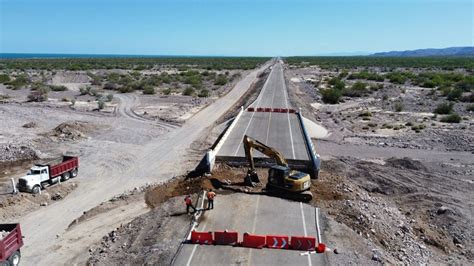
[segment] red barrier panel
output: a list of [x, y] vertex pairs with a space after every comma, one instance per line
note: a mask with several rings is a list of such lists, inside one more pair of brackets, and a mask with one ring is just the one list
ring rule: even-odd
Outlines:
[[269, 248], [282, 249], [288, 249], [289, 247], [289, 237], [287, 236], [275, 236], [267, 235], [266, 238], [267, 247]]
[[315, 250], [316, 246], [316, 238], [314, 237], [300, 237], [292, 236], [291, 239], [291, 244], [290, 242], [291, 249], [300, 250], [311, 251]]
[[279, 108], [273, 108], [273, 111], [271, 112], [277, 112], [278, 113], [282, 110]]
[[191, 242], [194, 244], [209, 244], [207, 245], [213, 244], [213, 237], [212, 232], [196, 232], [194, 229], [191, 233]]
[[250, 106], [247, 110], [247, 111], [252, 112], [256, 111], [255, 110], [255, 108], [251, 107]]
[[272, 108], [265, 108], [265, 112], [272, 112]]
[[214, 232], [214, 243], [217, 245], [236, 245], [238, 242], [238, 232], [221, 231], [218, 231]]
[[264, 247], [266, 244], [266, 237], [262, 235], [252, 235], [244, 232], [242, 246], [245, 247], [252, 248], [256, 248], [260, 249]]
[[281, 113], [288, 113], [288, 109], [284, 108], [282, 108], [281, 111]]
[[257, 112], [263, 112], [265, 110], [262, 108], [257, 108]]
[[316, 248], [316, 252], [319, 253], [324, 253], [326, 249], [326, 245], [322, 243], [319, 243], [317, 247]]
[[294, 113], [297, 111], [293, 109], [289, 109], [288, 112], [290, 113]]

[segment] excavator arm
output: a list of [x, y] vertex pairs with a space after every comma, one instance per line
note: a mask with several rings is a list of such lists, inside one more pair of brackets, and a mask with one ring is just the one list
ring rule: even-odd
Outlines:
[[243, 139], [244, 148], [246, 157], [249, 163], [250, 167], [249, 171], [255, 172], [255, 167], [253, 153], [253, 149], [255, 149], [271, 158], [275, 159], [278, 165], [288, 167], [288, 164], [284, 157], [280, 152], [273, 148], [269, 147], [266, 145], [246, 135], [245, 135]]

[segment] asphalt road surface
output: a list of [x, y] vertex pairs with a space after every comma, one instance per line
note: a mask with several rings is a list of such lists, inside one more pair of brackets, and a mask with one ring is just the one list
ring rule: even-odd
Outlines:
[[[214, 209], [205, 212], [201, 222], [195, 230], [200, 231], [221, 231], [226, 229], [239, 232], [239, 241], [242, 241], [243, 232], [266, 235], [311, 236], [317, 237], [319, 222], [316, 222], [316, 209], [309, 205], [261, 195], [232, 194], [230, 195], [220, 195], [216, 197]], [[321, 254], [302, 255], [303, 251], [272, 249], [254, 249], [240, 247], [205, 245], [184, 244], [174, 264], [179, 265], [233, 265], [237, 264], [252, 265], [319, 265], [326, 264], [326, 257]]]
[[[218, 152], [217, 156], [245, 157], [242, 141], [244, 135], [248, 135], [271, 147], [275, 148], [284, 154], [285, 158], [289, 159], [304, 160], [310, 160], [301, 128], [296, 114], [267, 112], [250, 112], [244, 111], [234, 128], [220, 150]], [[255, 108], [261, 107], [282, 108], [292, 108], [289, 101], [283, 73], [283, 68], [281, 64], [277, 63], [273, 67], [271, 72], [256, 101], [250, 105]], [[256, 157], [264, 157], [263, 153], [255, 152]]]

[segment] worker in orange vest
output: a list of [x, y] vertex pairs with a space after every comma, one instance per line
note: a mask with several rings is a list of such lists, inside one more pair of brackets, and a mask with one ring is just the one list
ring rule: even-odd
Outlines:
[[208, 205], [208, 209], [207, 207], [208, 211], [209, 209], [213, 209], [214, 205], [214, 199], [216, 195], [216, 193], [212, 191], [212, 190], [211, 188], [207, 194]]
[[186, 210], [188, 215], [189, 213], [189, 209], [192, 208], [194, 213], [195, 211], [196, 213], [196, 208], [193, 206], [191, 196], [189, 195], [187, 195], [184, 200], [186, 204]]

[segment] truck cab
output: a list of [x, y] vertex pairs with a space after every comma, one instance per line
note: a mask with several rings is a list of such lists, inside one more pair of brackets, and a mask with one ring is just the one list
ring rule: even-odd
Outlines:
[[42, 183], [49, 181], [50, 177], [50, 175], [49, 170], [47, 166], [41, 166], [35, 165], [28, 171], [27, 175], [24, 176], [19, 179], [19, 188], [21, 191], [25, 191], [35, 193], [39, 193], [41, 186], [42, 188]]

